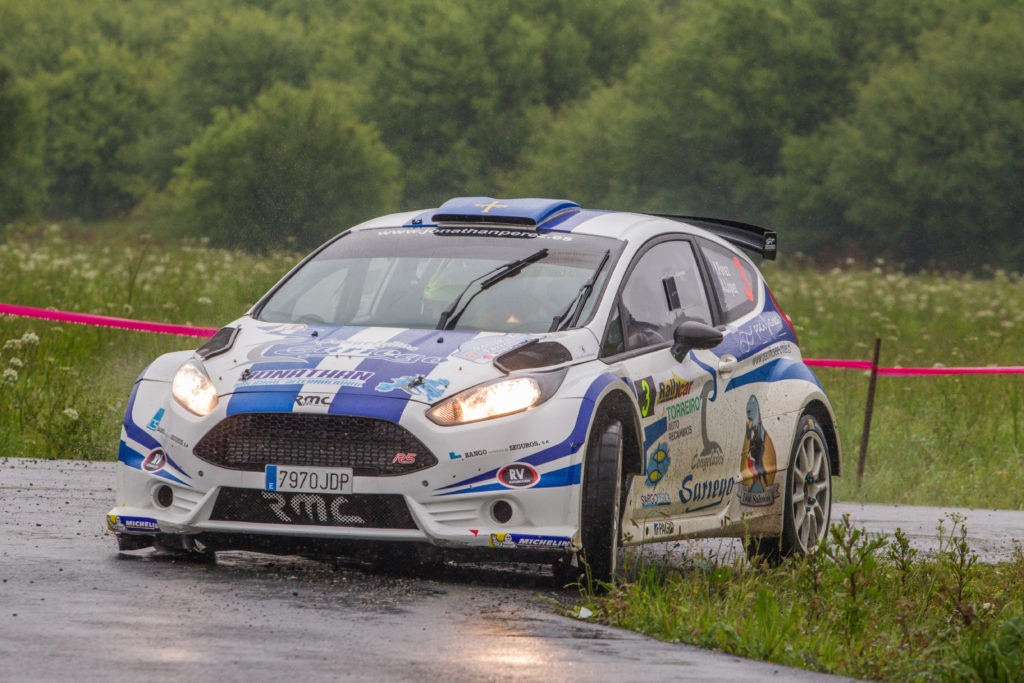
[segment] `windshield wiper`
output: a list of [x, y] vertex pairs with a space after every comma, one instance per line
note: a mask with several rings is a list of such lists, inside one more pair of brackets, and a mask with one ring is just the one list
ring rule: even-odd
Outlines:
[[548, 331], [551, 332], [559, 330], [566, 319], [572, 313], [567, 322], [566, 326], [570, 328], [575, 325], [582, 312], [583, 306], [590, 294], [599, 276], [610, 257], [610, 250], [606, 250], [605, 254], [589, 280], [581, 286], [577, 293], [567, 306], [554, 317]]
[[[440, 330], [453, 329], [463, 313], [472, 301], [478, 294], [505, 279], [515, 276], [527, 266], [548, 256], [548, 249], [544, 248], [528, 256], [502, 265], [470, 281], [466, 286], [442, 313], [436, 328]], [[483, 279], [479, 288], [456, 313], [456, 309], [464, 295], [473, 285]]]

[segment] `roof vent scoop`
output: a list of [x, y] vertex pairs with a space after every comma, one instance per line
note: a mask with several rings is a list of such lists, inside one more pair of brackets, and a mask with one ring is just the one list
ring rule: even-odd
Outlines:
[[580, 210], [580, 204], [563, 199], [530, 198], [510, 199], [497, 199], [489, 197], [461, 197], [448, 200], [439, 208], [432, 218], [435, 223], [480, 223], [529, 227], [537, 227], [556, 218], [565, 217]]

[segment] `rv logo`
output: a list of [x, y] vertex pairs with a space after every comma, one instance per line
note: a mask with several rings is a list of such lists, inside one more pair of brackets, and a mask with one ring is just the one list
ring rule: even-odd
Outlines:
[[539, 480], [539, 475], [533, 467], [524, 463], [516, 463], [511, 465], [508, 465], [498, 471], [497, 478], [500, 483], [508, 487], [520, 488], [524, 488], [532, 486]]

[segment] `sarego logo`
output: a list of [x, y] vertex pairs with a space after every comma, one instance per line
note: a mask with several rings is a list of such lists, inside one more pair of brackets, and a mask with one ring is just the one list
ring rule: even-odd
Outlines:
[[524, 488], [532, 486], [540, 479], [539, 475], [533, 467], [525, 463], [515, 463], [504, 467], [497, 473], [497, 478], [500, 483], [508, 487], [520, 488]]

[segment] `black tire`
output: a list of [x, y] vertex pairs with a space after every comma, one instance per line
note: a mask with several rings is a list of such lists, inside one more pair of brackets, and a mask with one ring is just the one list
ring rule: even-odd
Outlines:
[[812, 551], [828, 532], [831, 510], [831, 467], [827, 438], [816, 418], [805, 413], [801, 418], [793, 444], [786, 480], [782, 533], [780, 537], [764, 537], [747, 539], [746, 550], [749, 558], [759, 557], [775, 562], [785, 556], [805, 555]]
[[584, 461], [581, 500], [581, 571], [589, 572], [589, 578], [594, 581], [603, 582], [611, 581], [616, 574], [620, 535], [620, 526], [625, 492], [622, 482], [622, 425], [618, 420], [608, 415], [602, 415], [596, 420], [591, 429]]

